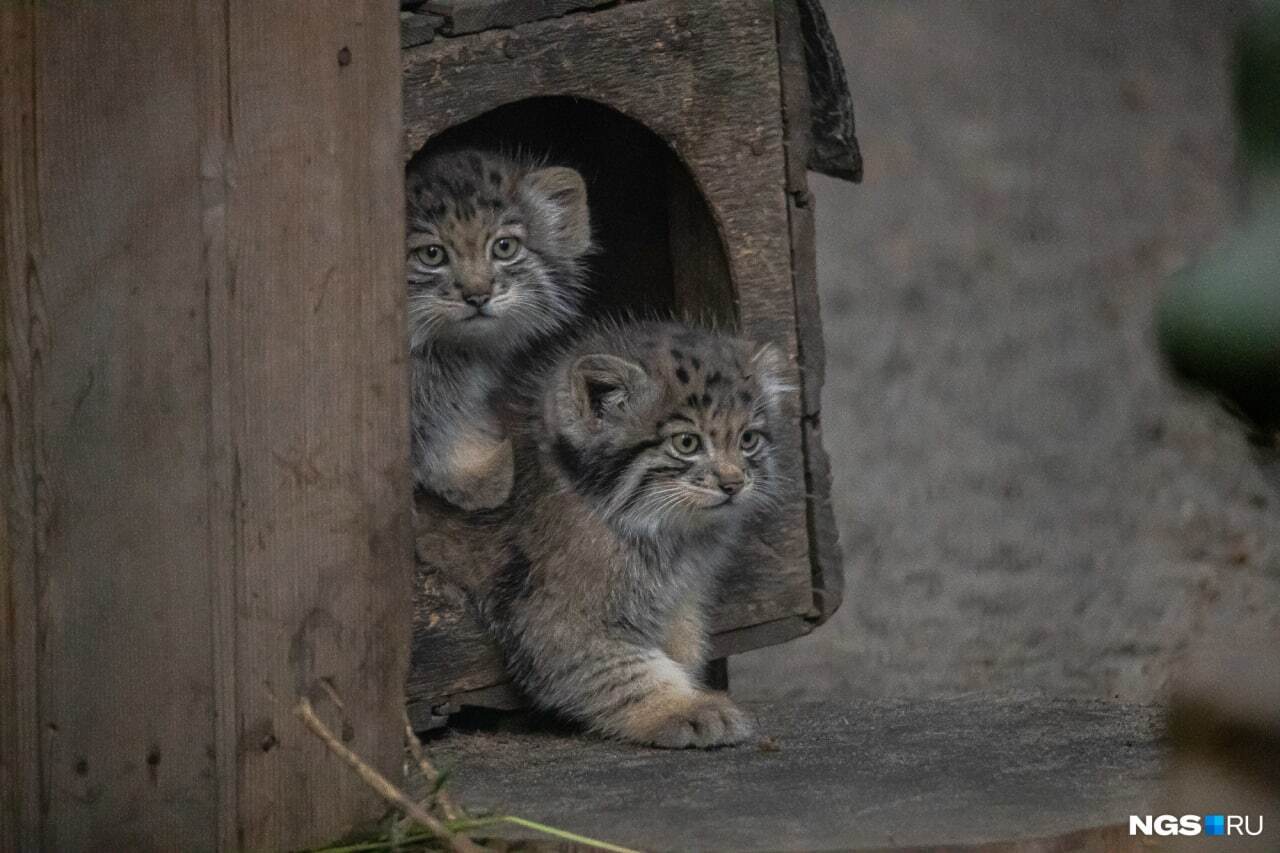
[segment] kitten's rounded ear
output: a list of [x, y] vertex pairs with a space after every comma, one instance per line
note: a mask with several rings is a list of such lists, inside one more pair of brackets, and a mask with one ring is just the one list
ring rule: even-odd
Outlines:
[[425, 184], [425, 179], [420, 168], [416, 168], [411, 164], [406, 167], [405, 178], [405, 204], [410, 216], [422, 206], [421, 194]]
[[773, 401], [785, 394], [795, 389], [789, 380], [791, 372], [787, 356], [781, 348], [771, 343], [760, 345], [752, 345], [750, 359], [762, 392]]
[[636, 397], [648, 381], [648, 375], [640, 365], [623, 358], [605, 354], [588, 354], [576, 360], [569, 371], [577, 417], [594, 429], [598, 428], [606, 415], [624, 408]]
[[521, 185], [524, 194], [534, 205], [549, 229], [549, 236], [561, 253], [570, 256], [582, 255], [589, 250], [591, 238], [590, 218], [585, 181], [577, 171], [566, 167], [547, 167], [532, 171], [523, 178]]

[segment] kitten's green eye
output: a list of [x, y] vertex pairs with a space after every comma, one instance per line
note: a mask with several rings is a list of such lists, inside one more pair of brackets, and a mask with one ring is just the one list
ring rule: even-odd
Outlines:
[[515, 256], [519, 249], [521, 244], [519, 239], [514, 237], [502, 237], [495, 241], [492, 246], [492, 253], [495, 258], [501, 260], [506, 260]]
[[417, 255], [424, 265], [431, 267], [438, 267], [443, 265], [447, 261], [448, 255], [444, 247], [438, 244], [430, 244], [417, 250]]
[[740, 448], [745, 455], [751, 455], [757, 452], [760, 448], [762, 444], [762, 437], [760, 433], [754, 430], [746, 430], [742, 435], [740, 439]]
[[673, 450], [678, 454], [684, 456], [690, 456], [695, 454], [700, 450], [702, 443], [700, 436], [695, 433], [690, 433], [686, 432], [673, 435], [670, 440]]

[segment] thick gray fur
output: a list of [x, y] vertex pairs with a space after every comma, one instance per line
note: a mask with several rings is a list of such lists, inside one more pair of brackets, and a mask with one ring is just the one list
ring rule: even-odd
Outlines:
[[[729, 567], [744, 525], [778, 503], [777, 465], [770, 437], [778, 427], [784, 360], [777, 349], [671, 322], [601, 326], [564, 348], [538, 381], [516, 441], [517, 479], [504, 530], [505, 560], [480, 596], [485, 619], [505, 650], [511, 676], [536, 704], [577, 720], [605, 735], [665, 747], [707, 747], [740, 743], [752, 730], [748, 719], [726, 695], [708, 690], [700, 682], [708, 651], [707, 613], [718, 577]], [[699, 448], [690, 453], [690, 434], [698, 436]]]
[[[415, 488], [433, 493], [466, 511], [497, 507], [509, 497], [513, 474], [512, 446], [495, 416], [493, 398], [506, 383], [514, 361], [570, 324], [577, 316], [583, 290], [584, 261], [591, 244], [585, 183], [573, 169], [528, 163], [490, 152], [460, 150], [417, 158], [407, 169], [407, 275], [412, 376], [412, 465]], [[499, 257], [499, 250], [515, 246], [510, 257]]]

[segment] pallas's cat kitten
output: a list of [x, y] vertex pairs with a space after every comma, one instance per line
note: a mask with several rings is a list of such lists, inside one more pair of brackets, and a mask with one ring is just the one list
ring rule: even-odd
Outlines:
[[412, 463], [415, 488], [431, 492], [466, 511], [497, 507], [508, 498], [512, 482], [512, 446], [494, 417], [492, 396], [504, 386], [512, 359], [565, 326], [576, 316], [583, 289], [583, 258], [590, 248], [590, 228], [585, 183], [577, 171], [562, 167], [543, 167], [478, 150], [458, 150], [416, 159], [406, 172], [408, 308], [412, 371]]
[[727, 568], [746, 522], [778, 501], [777, 461], [771, 437], [778, 423], [784, 361], [778, 349], [676, 324], [639, 323], [598, 327], [565, 348], [541, 377], [519, 441], [517, 483], [502, 535], [507, 551], [482, 600], [485, 617], [504, 649], [511, 676], [536, 704], [577, 720], [606, 735], [664, 747], [707, 747], [740, 742], [751, 733], [748, 719], [725, 694], [710, 691], [699, 683], [708, 653], [707, 617], [718, 575]]

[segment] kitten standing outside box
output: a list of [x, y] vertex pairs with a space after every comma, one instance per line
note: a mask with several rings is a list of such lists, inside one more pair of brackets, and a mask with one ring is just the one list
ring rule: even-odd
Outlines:
[[739, 743], [751, 733], [747, 717], [724, 695], [701, 684], [709, 648], [708, 613], [720, 575], [728, 568], [745, 524], [776, 505], [778, 472], [772, 440], [783, 392], [779, 352], [770, 345], [758, 346], [724, 335], [671, 323], [605, 324], [562, 351], [538, 381], [517, 447], [519, 467], [502, 568], [483, 598], [486, 620], [501, 641], [512, 677], [536, 704], [563, 713], [604, 734], [663, 747], [707, 747]]

